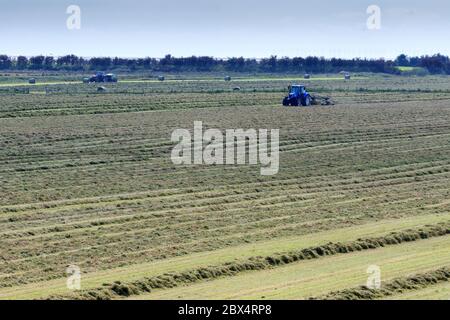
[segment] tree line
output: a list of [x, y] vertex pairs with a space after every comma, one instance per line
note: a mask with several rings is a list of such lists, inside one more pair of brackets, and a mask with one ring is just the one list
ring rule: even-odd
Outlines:
[[239, 57], [220, 59], [206, 56], [176, 57], [168, 55], [161, 59], [147, 57], [134, 59], [105, 57], [83, 58], [72, 54], [60, 57], [46, 56], [41, 55], [30, 57], [21, 56], [17, 57], [11, 57], [7, 55], [0, 55], [0, 70], [26, 70], [55, 71], [59, 70], [70, 71], [93, 71], [97, 70], [134, 71], [142, 70], [160, 72], [210, 72], [217, 71], [240, 72], [283, 73], [333, 73], [342, 71], [351, 72], [399, 73], [399, 66], [421, 68], [432, 74], [450, 74], [450, 57], [439, 54], [430, 56], [410, 57], [402, 54], [394, 60], [376, 59], [363, 59], [357, 58], [349, 59], [314, 57], [292, 57], [294, 58], [272, 56], [264, 59], [255, 59]]

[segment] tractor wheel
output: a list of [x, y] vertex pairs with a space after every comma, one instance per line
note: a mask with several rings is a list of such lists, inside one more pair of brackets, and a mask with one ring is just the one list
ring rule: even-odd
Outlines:
[[311, 98], [308, 94], [308, 96], [306, 96], [302, 105], [305, 106], [311, 106]]
[[282, 103], [284, 107], [285, 106], [289, 106], [289, 100], [286, 96], [286, 98], [284, 98]]
[[300, 99], [296, 100], [298, 99], [293, 99], [292, 102], [292, 106], [299, 106], [300, 105], [299, 100]]
[[305, 106], [307, 107], [311, 106], [311, 98], [310, 96], [306, 96], [305, 101]]

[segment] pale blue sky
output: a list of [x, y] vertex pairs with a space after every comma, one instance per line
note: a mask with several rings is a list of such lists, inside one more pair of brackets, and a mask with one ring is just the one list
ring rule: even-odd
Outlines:
[[[60, 55], [71, 53], [83, 56], [161, 57], [168, 53], [178, 56], [207, 55], [219, 57], [240, 56], [250, 57], [285, 56], [304, 56], [308, 55], [348, 57], [381, 57], [392, 58], [403, 52], [412, 55], [440, 53], [450, 55], [450, 2], [446, 0], [409, 1], [405, 0], [317, 0], [313, 1], [291, 0], [275, 1], [259, 0], [70, 0], [0, 0], [0, 52], [12, 55], [26, 55], [47, 54]], [[82, 11], [82, 30], [70, 31], [66, 29], [66, 9], [70, 4], [79, 5]], [[381, 30], [371, 31], [366, 28], [367, 7], [373, 4], [380, 6], [382, 10]]]

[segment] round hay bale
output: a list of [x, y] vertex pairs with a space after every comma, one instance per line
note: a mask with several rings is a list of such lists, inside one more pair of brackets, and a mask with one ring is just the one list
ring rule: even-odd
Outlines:
[[83, 83], [89, 83], [90, 82], [90, 78], [85, 77], [84, 79], [83, 77]]
[[347, 73], [347, 74], [344, 75], [344, 79], [346, 80], [350, 80], [351, 79], [351, 75]]
[[304, 79], [310, 79], [311, 78], [310, 74], [304, 74]]
[[239, 87], [235, 87], [234, 86], [233, 91], [239, 91], [242, 89]]
[[97, 88], [97, 92], [106, 92], [107, 90], [107, 88], [103, 86], [101, 86]]
[[224, 79], [226, 81], [231, 81], [231, 77], [229, 76], [225, 76]]
[[165, 77], [163, 76], [158, 76], [158, 80], [160, 81], [164, 81], [165, 79]]
[[36, 79], [35, 78], [31, 78], [28, 80], [29, 84], [35, 84], [36, 83]]

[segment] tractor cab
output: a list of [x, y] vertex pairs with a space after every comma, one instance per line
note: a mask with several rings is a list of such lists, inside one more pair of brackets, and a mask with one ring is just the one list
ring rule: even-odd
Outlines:
[[289, 89], [289, 96], [297, 96], [297, 97], [305, 93], [306, 91], [306, 90], [305, 86], [301, 85], [291, 85]]

